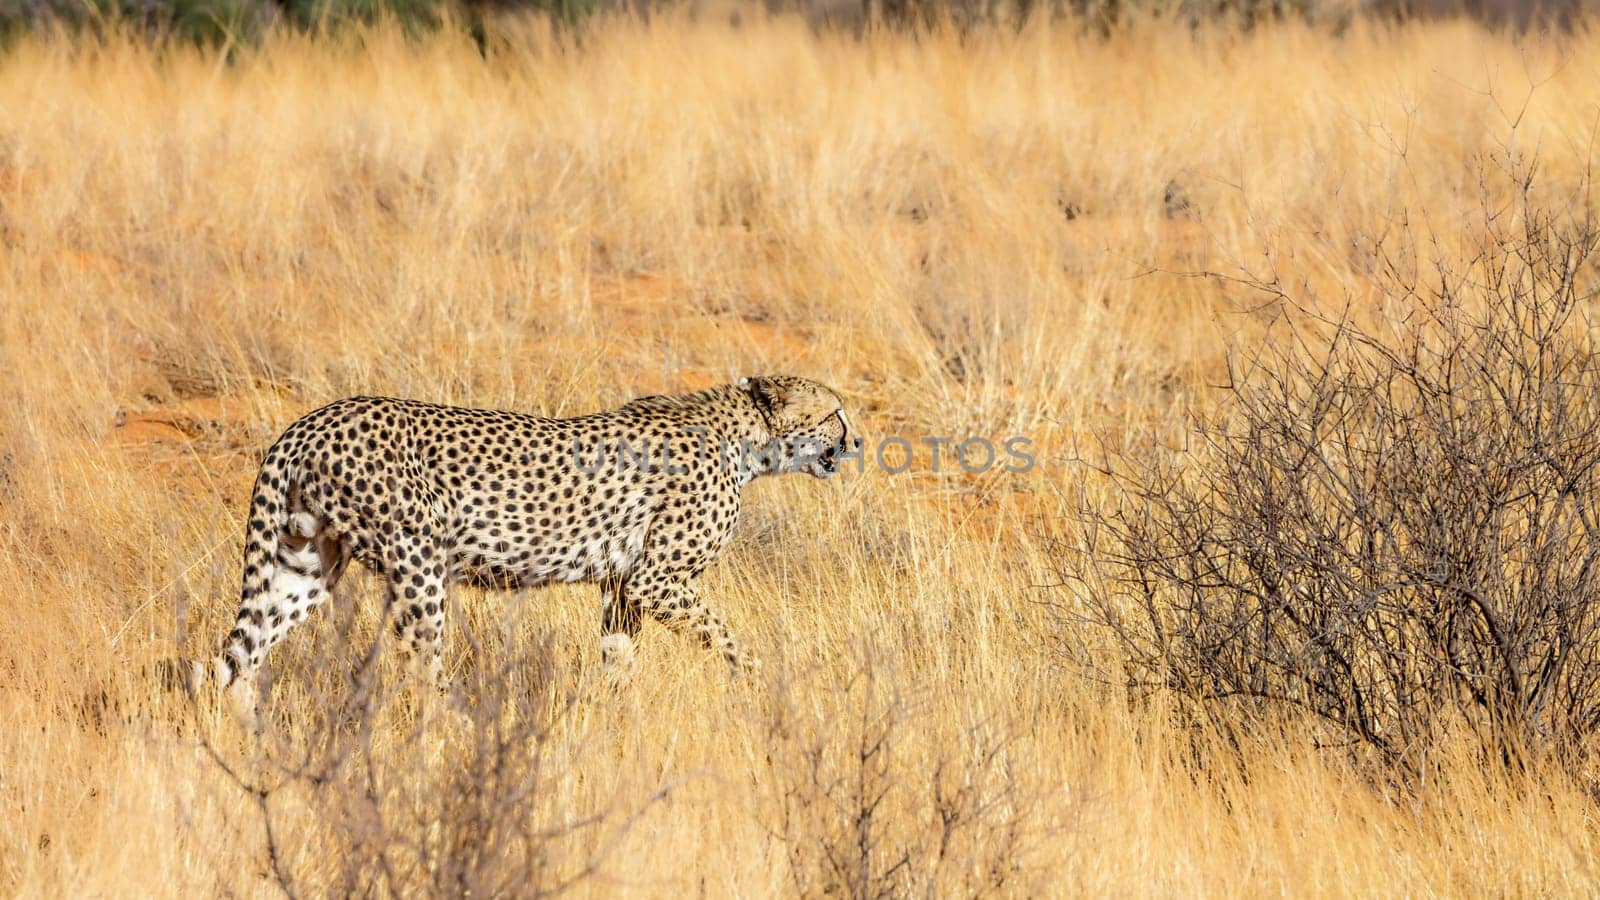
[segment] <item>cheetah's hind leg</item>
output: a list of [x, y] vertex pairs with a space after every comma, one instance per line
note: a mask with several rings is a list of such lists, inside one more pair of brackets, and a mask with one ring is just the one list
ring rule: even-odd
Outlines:
[[387, 590], [386, 607], [391, 615], [395, 634], [402, 648], [422, 671], [423, 677], [440, 693], [448, 693], [452, 684], [444, 671], [442, 658], [446, 599], [446, 554], [427, 538], [409, 533], [395, 535], [386, 563]]

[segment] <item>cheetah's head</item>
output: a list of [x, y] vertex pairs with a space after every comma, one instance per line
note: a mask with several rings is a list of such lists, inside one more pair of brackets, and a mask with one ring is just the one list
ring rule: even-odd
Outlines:
[[860, 450], [861, 438], [852, 431], [839, 398], [832, 390], [819, 383], [795, 376], [775, 375], [739, 379], [738, 387], [747, 392], [765, 419], [773, 440], [768, 448], [773, 473], [807, 472], [818, 478], [827, 478], [836, 473], [842, 460]]

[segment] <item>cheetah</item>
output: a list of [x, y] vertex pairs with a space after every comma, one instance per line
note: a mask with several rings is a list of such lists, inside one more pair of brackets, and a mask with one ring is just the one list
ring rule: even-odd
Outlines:
[[736, 673], [759, 665], [699, 595], [695, 582], [728, 544], [738, 521], [742, 488], [763, 475], [803, 472], [827, 479], [861, 449], [836, 392], [812, 380], [782, 375], [751, 378], [687, 395], [640, 398], [610, 411], [564, 419], [378, 397], [348, 397], [310, 413], [289, 426], [267, 452], [253, 487], [245, 539], [241, 600], [235, 623], [212, 659], [191, 663], [190, 688], [210, 680], [231, 693], [237, 708], [254, 711], [254, 678], [268, 651], [324, 603], [352, 558], [385, 580], [387, 614], [401, 646], [437, 688], [450, 688], [441, 663], [448, 587], [456, 583], [503, 588], [533, 587], [558, 581], [599, 584], [602, 672], [626, 681], [644, 617], [650, 617], [718, 652]]

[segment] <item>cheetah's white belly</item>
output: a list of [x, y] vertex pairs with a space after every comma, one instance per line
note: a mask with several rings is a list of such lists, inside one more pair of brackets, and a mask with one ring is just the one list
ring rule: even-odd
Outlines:
[[553, 566], [543, 577], [551, 580], [571, 583], [630, 572], [642, 553], [649, 522], [645, 520], [631, 529], [598, 536], [572, 547], [564, 565]]

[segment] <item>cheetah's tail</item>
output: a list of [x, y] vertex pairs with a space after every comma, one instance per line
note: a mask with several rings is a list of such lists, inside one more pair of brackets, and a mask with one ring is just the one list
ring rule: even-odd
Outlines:
[[272, 447], [264, 459], [253, 487], [245, 534], [240, 604], [233, 627], [222, 641], [217, 654], [207, 660], [192, 660], [183, 674], [185, 685], [191, 692], [197, 692], [209, 682], [219, 689], [230, 688], [240, 677], [253, 672], [252, 656], [267, 634], [259, 599], [270, 590], [279, 567], [284, 564], [280, 556], [283, 535], [288, 531], [305, 531], [308, 538], [315, 529], [310, 514], [294, 510], [294, 494], [298, 493], [290, 461], [281, 442]]

